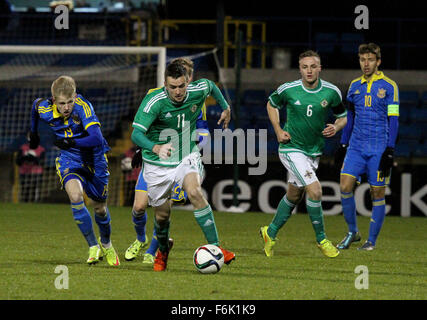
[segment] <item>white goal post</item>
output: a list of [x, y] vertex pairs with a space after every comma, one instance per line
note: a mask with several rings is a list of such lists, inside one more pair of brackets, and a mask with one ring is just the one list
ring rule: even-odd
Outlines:
[[28, 54], [107, 54], [124, 54], [122, 55], [131, 54], [158, 54], [157, 77], [157, 86], [160, 87], [164, 85], [164, 73], [166, 66], [166, 47], [131, 47], [109, 46], [41, 46], [19, 45], [0, 45], [0, 54], [5, 53]]

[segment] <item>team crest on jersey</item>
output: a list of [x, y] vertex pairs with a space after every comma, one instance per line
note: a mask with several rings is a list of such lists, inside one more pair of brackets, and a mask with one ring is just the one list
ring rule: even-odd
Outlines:
[[386, 96], [386, 90], [382, 88], [378, 89], [377, 97], [382, 99], [383, 98]]
[[193, 113], [196, 112], [197, 108], [197, 105], [193, 105], [191, 108], [191, 110]]
[[323, 108], [327, 107], [328, 103], [328, 102], [325, 98], [322, 102], [321, 100], [321, 103], [320, 103]]
[[81, 121], [77, 115], [72, 115], [72, 119], [75, 124], [79, 125], [81, 122]]

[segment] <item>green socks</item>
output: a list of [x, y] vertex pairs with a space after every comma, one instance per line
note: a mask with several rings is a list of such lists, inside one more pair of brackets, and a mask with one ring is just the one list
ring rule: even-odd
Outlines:
[[291, 215], [292, 214], [292, 210], [295, 208], [295, 204], [289, 201], [285, 195], [280, 201], [275, 215], [267, 230], [267, 233], [271, 239], [275, 239], [279, 230], [281, 229]]
[[324, 222], [322, 208], [321, 204], [321, 200], [312, 200], [307, 198], [306, 205], [309, 216], [312, 223], [313, 228], [315, 232], [316, 237], [316, 241], [319, 243], [326, 238], [326, 237], [324, 229]]
[[155, 218], [154, 223], [154, 227], [156, 232], [156, 236], [159, 246], [159, 250], [162, 252], [168, 252], [169, 250], [169, 235], [170, 221], [165, 222], [167, 223], [158, 224], [158, 223]]
[[213, 214], [213, 212], [210, 205], [206, 206], [206, 207], [199, 210], [195, 210], [194, 213], [195, 218], [202, 230], [208, 243], [208, 244], [219, 245], [219, 240], [215, 222]]

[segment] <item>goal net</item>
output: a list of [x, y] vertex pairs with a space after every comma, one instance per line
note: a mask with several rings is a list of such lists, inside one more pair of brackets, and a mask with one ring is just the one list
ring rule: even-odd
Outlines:
[[47, 125], [40, 123], [39, 132], [43, 149], [33, 152], [28, 150], [26, 136], [30, 127], [32, 102], [37, 98], [47, 98], [51, 96], [50, 87], [53, 80], [62, 75], [68, 75], [76, 80], [78, 92], [91, 102], [100, 121], [103, 134], [112, 148], [110, 163], [111, 178], [109, 183], [110, 201], [114, 204], [122, 202], [119, 198], [125, 196], [126, 190], [122, 190], [123, 182], [127, 179], [123, 176], [120, 166], [120, 155], [132, 146], [129, 134], [129, 126], [142, 99], [148, 89], [163, 85], [163, 78], [166, 61], [166, 49], [162, 47], [56, 46], [0, 46], [0, 154], [14, 154], [13, 187], [0, 189], [5, 191], [2, 200], [9, 201], [51, 202], [66, 198], [65, 192], [57, 192], [59, 188], [59, 180], [56, 175], [55, 160], [60, 151], [53, 145], [54, 137]]

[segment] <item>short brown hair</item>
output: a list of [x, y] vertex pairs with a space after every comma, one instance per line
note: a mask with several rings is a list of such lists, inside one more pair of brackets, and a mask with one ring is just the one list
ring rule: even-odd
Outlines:
[[189, 73], [187, 68], [181, 63], [177, 61], [173, 61], [166, 67], [165, 72], [165, 81], [168, 77], [172, 77], [173, 79], [177, 79], [184, 75], [187, 81], [189, 77]]
[[74, 95], [76, 92], [76, 86], [75, 82], [73, 78], [68, 76], [61, 76], [55, 80], [52, 84], [51, 88], [51, 92], [53, 97], [58, 97], [61, 95], [66, 97], [70, 97]]
[[358, 52], [359, 56], [363, 54], [370, 53], [375, 54], [377, 59], [377, 60], [381, 59], [381, 50], [379, 46], [377, 44], [373, 43], [370, 43], [366, 44], [362, 44], [359, 46], [359, 50]]
[[316, 52], [312, 50], [309, 50], [305, 51], [299, 55], [299, 57], [298, 61], [302, 60], [303, 58], [310, 57], [316, 57], [320, 60], [318, 61], [322, 60], [320, 59], [320, 55]]
[[194, 63], [191, 59], [184, 57], [180, 57], [172, 60], [171, 63], [179, 63], [181, 64], [189, 70], [189, 74], [188, 74], [190, 78], [192, 77], [194, 69]]

